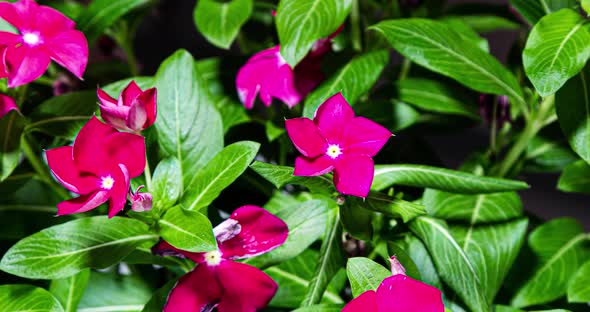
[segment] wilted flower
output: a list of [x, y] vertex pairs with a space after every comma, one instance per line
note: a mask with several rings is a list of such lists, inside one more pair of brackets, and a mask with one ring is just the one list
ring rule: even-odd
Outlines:
[[[494, 118], [496, 122], [496, 126], [499, 130], [507, 122], [512, 122], [511, 114], [510, 109], [510, 104], [509, 100], [507, 96], [498, 96], [497, 99], [494, 95], [488, 94], [481, 94], [479, 98], [479, 111], [481, 116], [488, 124], [492, 124]], [[495, 105], [494, 101], [498, 101]], [[494, 111], [494, 106], [496, 108]]]
[[121, 132], [99, 121], [96, 117], [92, 117], [87, 124], [82, 127], [72, 146], [59, 147], [46, 151], [47, 161], [52, 173], [63, 186], [70, 191], [81, 195], [76, 198], [61, 202], [57, 205], [58, 215], [62, 215], [85, 212], [94, 208], [110, 200], [108, 217], [113, 217], [124, 208], [130, 184], [130, 178], [135, 178], [143, 173], [145, 166], [145, 145], [143, 137], [135, 134]]
[[[350, 302], [343, 308], [342, 312], [396, 312], [400, 311], [407, 312], [444, 312], [445, 310], [440, 290], [436, 288], [411, 278], [402, 273], [395, 274], [400, 270], [405, 272], [403, 266], [392, 256], [392, 266], [393, 276], [384, 279], [376, 291], [370, 290], [365, 292]], [[394, 269], [393, 265], [397, 266]]]
[[213, 230], [218, 244], [218, 250], [208, 252], [196, 253], [180, 250], [163, 241], [153, 247], [152, 251], [156, 254], [165, 255], [173, 255], [193, 260], [197, 265], [192, 271], [182, 277], [170, 293], [164, 308], [164, 312], [189, 311], [211, 311], [216, 307], [221, 312], [255, 311], [264, 308], [273, 297], [277, 289], [277, 284], [267, 275], [255, 267], [231, 260], [248, 258], [268, 252], [284, 243], [288, 235], [288, 227], [283, 221], [262, 208], [254, 206], [244, 206], [239, 208], [226, 220], [220, 224]]
[[157, 92], [156, 87], [143, 91], [139, 87], [133, 80], [128, 85], [122, 92], [117, 101], [99, 88], [97, 90], [98, 97], [100, 102], [99, 105], [102, 119], [110, 125], [120, 130], [135, 132], [139, 132], [152, 125], [155, 121], [157, 113], [157, 106], [156, 102]]
[[58, 11], [46, 6], [38, 5], [34, 0], [21, 0], [14, 3], [0, 2], [0, 17], [16, 28], [20, 33], [0, 32], [0, 45], [6, 46], [1, 56], [5, 67], [0, 73], [0, 78], [8, 77], [8, 87], [16, 87], [28, 83], [42, 76], [52, 59], [66, 68], [81, 79], [88, 61], [88, 45], [85, 37], [82, 32], [75, 30], [75, 23]]
[[144, 188], [143, 184], [136, 189], [135, 193], [130, 191], [130, 197], [132, 205], [131, 210], [138, 212], [142, 212], [151, 210], [152, 206], [153, 198], [151, 193], [140, 192], [140, 190]]
[[236, 80], [237, 89], [240, 100], [247, 109], [251, 109], [258, 94], [265, 106], [270, 106], [273, 97], [279, 99], [290, 107], [294, 106], [323, 81], [325, 77], [321, 70], [321, 62], [325, 54], [332, 50], [331, 40], [341, 31], [342, 27], [327, 38], [317, 40], [308, 54], [293, 70], [280, 54], [280, 45], [254, 54], [239, 71]]
[[14, 100], [10, 97], [6, 95], [2, 94], [0, 94], [0, 119], [4, 117], [9, 111], [14, 110], [18, 110], [18, 108]]
[[334, 171], [334, 183], [338, 191], [343, 194], [364, 197], [368, 196], [374, 175], [374, 165], [372, 157], [376, 155], [392, 135], [390, 131], [378, 124], [364, 117], [355, 117], [355, 113], [341, 93], [337, 93], [320, 105], [315, 114], [313, 121], [307, 118], [298, 118], [286, 120], [286, 130], [294, 145], [303, 154], [295, 160], [294, 176], [318, 176]]

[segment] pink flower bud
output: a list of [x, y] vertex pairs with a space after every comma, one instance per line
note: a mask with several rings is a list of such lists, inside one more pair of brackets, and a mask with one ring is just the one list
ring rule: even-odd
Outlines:
[[140, 132], [153, 124], [156, 120], [157, 108], [156, 100], [157, 92], [155, 88], [142, 91], [134, 81], [131, 81], [121, 94], [117, 101], [98, 87], [97, 93], [100, 102], [99, 105], [102, 119], [108, 124], [120, 130], [135, 132]]
[[396, 257], [397, 256], [391, 256], [389, 260], [390, 262], [392, 275], [399, 275], [397, 274], [405, 275], [406, 271], [402, 264], [399, 261]]
[[130, 193], [131, 200], [132, 204], [132, 210], [138, 212], [142, 212], [151, 210], [153, 198], [151, 193], [143, 193], [138, 192], [145, 186], [141, 185], [136, 189], [135, 193], [131, 192]]
[[0, 119], [5, 116], [8, 112], [12, 110], [17, 110], [18, 112], [18, 108], [14, 100], [10, 97], [6, 95], [2, 94], [0, 94]]

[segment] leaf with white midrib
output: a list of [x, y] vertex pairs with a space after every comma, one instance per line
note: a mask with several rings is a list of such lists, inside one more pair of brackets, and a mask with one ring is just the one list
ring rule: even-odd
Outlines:
[[[221, 48], [228, 49], [238, 34], [241, 26], [248, 20], [252, 11], [253, 4], [253, 0], [234, 0], [223, 3], [213, 0], [199, 0], [194, 11], [194, 20], [198, 29], [205, 38], [214, 45]], [[215, 16], [215, 18], [210, 17]]]
[[569, 302], [586, 303], [590, 302], [590, 261], [587, 261], [575, 274], [572, 278], [568, 286], [567, 297]]
[[158, 221], [159, 229], [159, 233], [165, 241], [177, 248], [193, 252], [205, 252], [213, 250], [217, 247], [211, 223], [204, 215], [196, 211], [185, 210], [178, 205], [167, 210], [164, 216]]
[[50, 291], [61, 303], [64, 308], [65, 312], [75, 312], [82, 296], [85, 291], [90, 275], [90, 269], [85, 269], [77, 274], [64, 279], [53, 280], [50, 285]]
[[367, 258], [358, 257], [348, 259], [347, 266], [347, 273], [351, 286], [353, 296], [356, 297], [365, 292], [371, 290], [376, 291], [379, 286], [385, 278], [391, 276], [391, 272], [379, 264]]
[[63, 308], [57, 299], [50, 293], [44, 289], [30, 285], [2, 285], [0, 288], [0, 302], [2, 305], [0, 308], [2, 311], [13, 312], [64, 312]]

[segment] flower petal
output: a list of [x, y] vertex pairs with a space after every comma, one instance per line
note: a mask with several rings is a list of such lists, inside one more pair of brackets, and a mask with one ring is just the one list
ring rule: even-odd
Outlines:
[[120, 130], [128, 130], [126, 123], [126, 119], [129, 113], [130, 108], [125, 106], [121, 106], [113, 105], [106, 106], [99, 104], [102, 119], [109, 125], [116, 128]]
[[[288, 234], [288, 230], [287, 226], [283, 221], [262, 208], [255, 206], [243, 206], [234, 211], [228, 220], [218, 226], [214, 231], [218, 240], [219, 249], [225, 259], [237, 259], [246, 258], [265, 253], [283, 244], [287, 238]], [[233, 231], [230, 235], [226, 235], [225, 231], [219, 231], [227, 228], [224, 223], [235, 222], [236, 221], [239, 226], [232, 227]]]
[[88, 43], [83, 33], [76, 30], [68, 30], [54, 37], [45, 44], [46, 48], [52, 59], [67, 69], [80, 79], [82, 79], [83, 74], [87, 65], [88, 59]]
[[168, 296], [167, 301], [162, 312], [195, 312], [212, 311], [212, 309], [222, 296], [223, 292], [222, 288], [215, 275], [216, 268], [202, 264], [197, 266], [194, 270], [181, 277]]
[[441, 292], [436, 288], [403, 275], [399, 274], [385, 279], [381, 284], [377, 290], [377, 304], [380, 312], [397, 312], [401, 311], [408, 312], [444, 312], [445, 310], [442, 300]]
[[131, 106], [133, 102], [136, 98], [142, 94], [142, 91], [133, 79], [123, 90], [119, 98], [118, 103], [119, 106]]
[[[376, 291], [370, 290], [363, 293], [359, 296], [351, 301], [343, 308], [341, 312], [380, 312], [377, 307], [377, 300]], [[398, 311], [399, 312], [406, 311], [402, 310]]]
[[100, 88], [97, 88], [97, 96], [99, 100], [101, 105], [106, 106], [116, 106], [117, 104], [117, 100], [112, 97]]
[[46, 151], [46, 158], [51, 171], [58, 181], [67, 189], [78, 194], [88, 194], [97, 190], [98, 188], [98, 181], [97, 177], [88, 175], [82, 175], [76, 166], [73, 157], [73, 148], [70, 146], [64, 146], [62, 147], [54, 148]]
[[326, 155], [323, 155], [316, 158], [310, 158], [301, 156], [296, 158], [295, 163], [294, 176], [318, 176], [326, 174], [332, 171], [335, 163], [333, 159]]
[[143, 103], [146, 114], [146, 121], [143, 126], [143, 129], [147, 128], [152, 125], [153, 125], [156, 120], [157, 114], [157, 88], [152, 88], [145, 91], [139, 96], [137, 100], [142, 103]]
[[143, 136], [129, 133], [120, 132], [112, 134], [108, 137], [103, 147], [106, 151], [107, 156], [110, 162], [117, 165], [122, 164], [127, 168], [130, 178], [134, 178], [140, 175], [144, 172], [146, 163], [146, 151], [145, 140]]
[[18, 29], [30, 29], [33, 21], [34, 23], [34, 19], [30, 19], [30, 12], [36, 13], [36, 9], [38, 5], [34, 1], [30, 0], [24, 0], [14, 3], [4, 2], [0, 2], [0, 17], [13, 26]]
[[120, 164], [118, 170], [114, 170], [114, 177], [115, 182], [112, 189], [110, 191], [110, 200], [108, 216], [110, 219], [123, 209], [127, 200], [127, 194], [130, 188], [130, 184], [129, 175], [127, 169], [124, 165]]
[[311, 157], [315, 157], [325, 153], [326, 152], [327, 144], [326, 140], [320, 135], [319, 131], [313, 121], [307, 118], [295, 118], [285, 120], [285, 125], [287, 133], [295, 146], [304, 156]]
[[276, 293], [278, 286], [269, 276], [260, 270], [252, 266], [246, 264], [230, 261], [222, 261], [216, 268], [216, 275], [217, 279], [221, 284], [224, 291], [218, 306], [218, 311], [223, 312], [251, 312], [259, 310], [265, 307]]
[[343, 129], [348, 123], [352, 121], [355, 115], [351, 107], [343, 96], [341, 92], [339, 92], [329, 98], [319, 106], [314, 116], [314, 121], [318, 127], [323, 137], [327, 139], [329, 143], [339, 143], [342, 136]]
[[50, 7], [42, 5], [37, 5], [36, 11], [28, 13], [29, 18], [34, 18], [35, 29], [40, 30], [43, 36], [46, 37], [52, 38], [56, 35], [65, 32], [74, 28], [76, 24], [70, 19], [60, 12]]
[[162, 240], [151, 248], [152, 253], [156, 255], [165, 256], [173, 256], [181, 258], [185, 258], [190, 259], [196, 263], [204, 263], [204, 256], [203, 258], [204, 253], [198, 253], [185, 251], [177, 248], [169, 244], [168, 242]]
[[138, 98], [133, 102], [129, 108], [129, 113], [127, 117], [126, 124], [127, 128], [135, 132], [143, 130], [144, 126], [147, 122], [147, 113], [145, 103]]
[[115, 129], [101, 122], [94, 116], [81, 128], [81, 129], [76, 138], [73, 145], [74, 160], [78, 168], [82, 171], [93, 173], [98, 176], [104, 173], [105, 169], [112, 168], [113, 166], [104, 145], [109, 136], [117, 132]]
[[50, 57], [44, 52], [36, 48], [30, 47], [27, 45], [20, 45], [17, 47], [8, 47], [5, 53], [5, 62], [7, 67], [8, 79], [8, 86], [12, 88], [29, 83], [42, 76], [50, 64]]
[[22, 36], [13, 33], [2, 31], [0, 31], [0, 45], [10, 46], [14, 46], [22, 42]]
[[57, 215], [60, 216], [69, 214], [86, 212], [99, 206], [107, 201], [109, 197], [109, 191], [98, 191], [86, 195], [82, 195], [76, 198], [61, 202], [57, 204], [58, 211]]
[[5, 116], [8, 112], [12, 110], [17, 110], [18, 112], [18, 108], [13, 98], [3, 94], [0, 94], [0, 119]]
[[364, 198], [368, 195], [373, 180], [374, 172], [374, 162], [370, 157], [358, 155], [348, 155], [346, 153], [337, 159], [335, 167], [334, 182], [336, 188], [341, 194], [356, 196]]
[[351, 154], [352, 153], [372, 157], [376, 155], [387, 142], [392, 135], [390, 131], [384, 127], [364, 117], [355, 117], [349, 124], [345, 126], [342, 141], [347, 153]]

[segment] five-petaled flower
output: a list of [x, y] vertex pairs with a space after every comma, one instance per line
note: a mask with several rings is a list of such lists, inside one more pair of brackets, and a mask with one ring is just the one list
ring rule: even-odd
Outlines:
[[397, 312], [401, 311], [406, 312], [444, 312], [445, 310], [440, 290], [436, 288], [411, 278], [405, 275], [405, 271], [396, 259], [392, 256], [392, 270], [394, 275], [383, 280], [377, 290], [368, 290], [350, 302], [343, 308], [342, 312]]
[[273, 97], [279, 99], [290, 107], [296, 106], [303, 98], [326, 78], [321, 70], [321, 63], [324, 57], [332, 48], [331, 40], [341, 31], [342, 25], [338, 30], [327, 38], [323, 38], [316, 41], [307, 55], [293, 70], [280, 54], [280, 45], [256, 53], [239, 69], [236, 79], [237, 92], [242, 103], [248, 109], [253, 108], [258, 93], [265, 106], [270, 106]]
[[108, 216], [112, 217], [124, 208], [130, 184], [130, 178], [135, 178], [143, 173], [145, 166], [145, 143], [143, 137], [135, 134], [121, 132], [99, 121], [96, 117], [92, 117], [81, 129], [72, 146], [65, 146], [52, 149], [46, 151], [47, 162], [56, 179], [67, 189], [81, 196], [61, 202], [57, 205], [58, 209], [58, 215], [63, 215], [84, 212], [95, 208], [110, 199], [109, 211]]
[[313, 121], [307, 118], [299, 118], [289, 119], [285, 121], [288, 134], [296, 148], [303, 154], [295, 160], [294, 176], [318, 176], [334, 171], [334, 183], [338, 191], [343, 194], [364, 197], [368, 196], [374, 175], [374, 165], [372, 157], [376, 155], [392, 135], [390, 131], [378, 124], [364, 117], [356, 117], [351, 107], [341, 93], [337, 93], [320, 105], [315, 114]]
[[0, 32], [0, 78], [8, 78], [8, 87], [16, 87], [28, 83], [42, 76], [52, 59], [81, 79], [86, 67], [88, 59], [88, 43], [83, 33], [75, 29], [75, 23], [58, 11], [46, 6], [38, 5], [34, 0], [21, 0], [14, 3], [0, 2], [0, 17], [16, 28], [20, 33]]
[[143, 91], [139, 87], [134, 81], [131, 81], [116, 100], [98, 87], [97, 92], [100, 103], [99, 105], [102, 119], [108, 124], [116, 128], [124, 131], [139, 132], [152, 125], [155, 121], [157, 113], [157, 106], [156, 102], [157, 92], [156, 87]]
[[164, 312], [182, 311], [189, 312], [212, 311], [216, 306], [219, 312], [239, 312], [254, 311], [264, 308], [273, 297], [277, 289], [277, 284], [267, 275], [255, 267], [231, 260], [252, 257], [269, 251], [283, 244], [288, 235], [287, 225], [280, 219], [260, 207], [252, 206], [244, 206], [239, 208], [226, 220], [217, 226], [214, 230], [219, 249], [210, 252], [196, 253], [180, 250], [163, 241], [154, 246], [152, 250], [155, 254], [166, 255], [174, 255], [190, 259], [197, 263], [196, 268], [182, 277], [170, 293], [164, 308]]
[[4, 117], [8, 112], [12, 110], [17, 110], [18, 112], [18, 108], [14, 100], [10, 97], [6, 95], [2, 94], [0, 94], [0, 119]]

